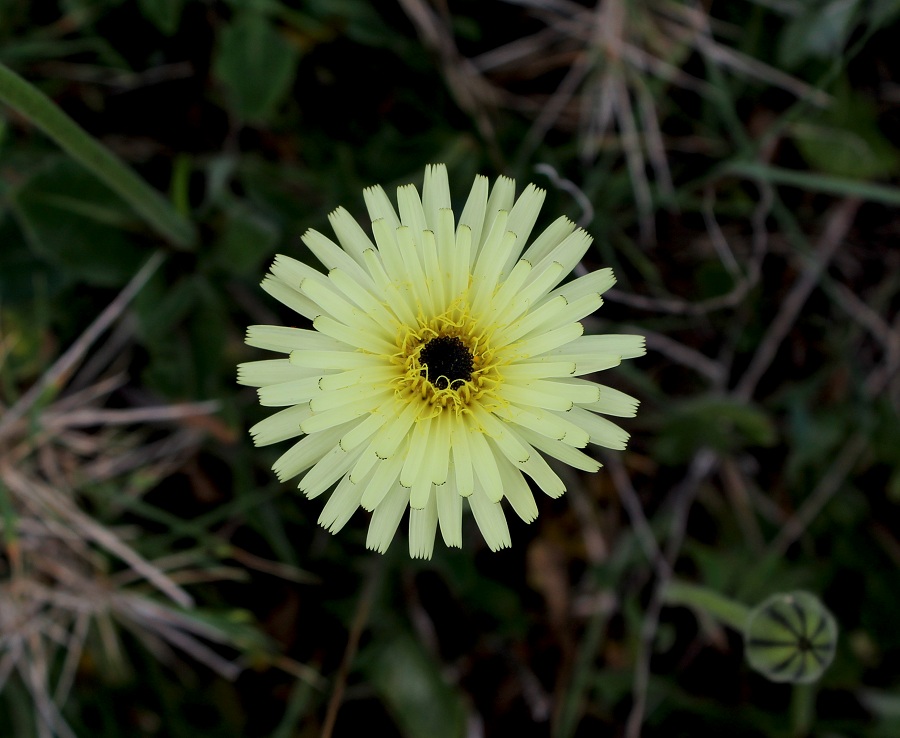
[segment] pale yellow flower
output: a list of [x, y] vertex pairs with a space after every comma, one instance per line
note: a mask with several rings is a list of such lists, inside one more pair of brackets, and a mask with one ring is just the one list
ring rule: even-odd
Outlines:
[[635, 335], [585, 335], [580, 319], [596, 311], [615, 277], [605, 268], [558, 286], [582, 258], [591, 243], [590, 235], [562, 216], [526, 247], [545, 195], [532, 184], [516, 200], [514, 181], [501, 176], [490, 190], [487, 177], [477, 176], [458, 222], [453, 215], [445, 166], [426, 167], [422, 199], [413, 184], [398, 188], [398, 215], [381, 186], [364, 190], [374, 242], [343, 207], [329, 216], [340, 246], [312, 229], [302, 239], [328, 270], [327, 275], [290, 257], [278, 255], [262, 285], [267, 292], [311, 321], [313, 329], [251, 325], [246, 343], [288, 356], [239, 365], [238, 382], [257, 388], [263, 406], [285, 408], [250, 429], [257, 446], [304, 436], [278, 459], [273, 468], [281, 481], [305, 473], [298, 486], [311, 499], [334, 487], [318, 521], [332, 533], [342, 529], [359, 506], [372, 512], [366, 546], [384, 553], [408, 507], [410, 556], [430, 558], [438, 525], [447, 546], [461, 547], [464, 499], [492, 551], [511, 545], [502, 499], [527, 523], [539, 513], [526, 476], [552, 498], [561, 495], [566, 487], [544, 458], [546, 454], [579, 469], [595, 472], [601, 465], [581, 450], [589, 443], [623, 450], [629, 435], [600, 414], [633, 417], [638, 400], [582, 377], [646, 353], [643, 337]]

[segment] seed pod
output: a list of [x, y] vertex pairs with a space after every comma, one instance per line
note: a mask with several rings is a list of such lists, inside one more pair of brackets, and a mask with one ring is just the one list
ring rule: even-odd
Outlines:
[[837, 641], [838, 629], [834, 618], [817, 597], [803, 590], [774, 595], [750, 612], [744, 631], [746, 654], [750, 666], [774, 682], [810, 683], [818, 679], [833, 660]]

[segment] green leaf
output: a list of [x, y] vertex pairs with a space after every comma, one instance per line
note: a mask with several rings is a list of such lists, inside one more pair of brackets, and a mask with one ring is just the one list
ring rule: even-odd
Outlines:
[[177, 31], [183, 8], [184, 0], [139, 0], [140, 9], [145, 18], [152, 22], [165, 36], [171, 36]]
[[0, 309], [6, 309], [41, 297], [49, 299], [54, 296], [63, 285], [66, 279], [65, 275], [35, 253], [28, 243], [19, 226], [13, 218], [4, 218], [0, 216], [0, 293]]
[[402, 734], [408, 738], [460, 738], [464, 735], [465, 711], [460, 695], [447, 684], [440, 672], [439, 665], [420, 643], [405, 632], [398, 631], [392, 634], [386, 633], [371, 645], [361, 660], [369, 681], [391, 712]]
[[241, 203], [233, 203], [229, 209], [227, 219], [215, 247], [214, 262], [221, 268], [232, 274], [241, 275], [257, 274], [262, 260], [270, 258], [280, 235], [278, 227], [270, 220]]
[[214, 71], [225, 87], [233, 109], [238, 116], [246, 120], [266, 120], [285, 97], [292, 82], [299, 54], [297, 49], [261, 14], [247, 11], [238, 13], [229, 25], [222, 31], [214, 61]]
[[203, 302], [204, 285], [202, 276], [196, 275], [182, 278], [174, 282], [168, 281], [163, 274], [157, 274], [145, 287], [134, 301], [133, 305], [137, 318], [137, 333], [149, 354], [149, 362], [142, 374], [144, 383], [167, 397], [196, 396], [198, 371], [194, 346], [185, 329], [195, 313], [205, 312]]
[[680, 407], [674, 408], [661, 429], [656, 446], [656, 456], [664, 463], [677, 464], [688, 460], [698, 448], [708, 447], [721, 452], [728, 452], [748, 446], [771, 446], [776, 440], [775, 427], [767, 414], [760, 408], [728, 398], [705, 397], [684, 402]]
[[868, 688], [864, 688], [859, 691], [858, 696], [863, 705], [872, 713], [882, 718], [887, 717], [900, 721], [900, 694], [886, 691], [882, 691]]
[[65, 12], [75, 15], [87, 15], [91, 13], [96, 14], [116, 6], [122, 4], [123, 0], [65, 0], [61, 4]]
[[826, 59], [841, 53], [853, 28], [856, 10], [861, 0], [831, 0], [827, 2], [811, 3], [807, 11], [792, 19], [786, 26], [779, 40], [778, 56], [781, 65], [793, 69], [811, 58]]
[[122, 231], [135, 225], [129, 207], [115, 194], [79, 165], [69, 160], [61, 159], [55, 161], [32, 176], [12, 196], [13, 207], [21, 227], [34, 253], [88, 283], [105, 286], [117, 286], [125, 283], [141, 265], [147, 254]]
[[867, 20], [876, 28], [880, 28], [896, 20], [900, 13], [900, 2], [897, 0], [874, 0], [869, 4]]
[[900, 158], [896, 149], [881, 133], [877, 124], [877, 111], [874, 105], [868, 98], [853, 91], [846, 81], [835, 92], [833, 104], [826, 110], [817, 112], [814, 117], [795, 123], [791, 128], [792, 135], [801, 153], [812, 168], [832, 175], [857, 179], [867, 179], [883, 177], [897, 171]]
[[84, 130], [43, 93], [13, 71], [0, 64], [0, 100], [14, 109], [46, 134], [76, 161], [91, 172], [128, 203], [152, 228], [171, 242], [184, 248], [193, 248], [197, 233], [193, 223], [172, 208], [171, 204], [108, 149]]
[[198, 302], [198, 281], [200, 277], [195, 275], [183, 278], [173, 282], [169, 280], [162, 274], [156, 274], [132, 303], [137, 315], [137, 329], [139, 338], [148, 345], [169, 343], [173, 333], [178, 327], [196, 307]]
[[825, 175], [821, 173], [767, 166], [759, 162], [739, 161], [730, 161], [723, 168], [723, 173], [767, 182], [772, 184], [789, 186], [808, 191], [830, 194], [842, 197], [855, 197], [892, 206], [900, 206], [900, 188], [886, 185], [861, 181], [855, 179]]
[[832, 459], [846, 440], [848, 431], [858, 425], [860, 413], [857, 403], [821, 406], [822, 381], [810, 381], [805, 383], [798, 383], [785, 392], [782, 399], [785, 416], [785, 440], [788, 453], [784, 469], [786, 478], [794, 486], [802, 489], [823, 472], [825, 460]]
[[856, 695], [860, 702], [872, 716], [876, 726], [872, 733], [873, 738], [893, 738], [900, 734], [900, 695], [896, 691], [878, 690], [871, 688], [865, 687], [859, 689]]
[[[196, 378], [196, 394], [202, 397], [214, 397], [221, 393], [221, 370], [224, 364], [223, 353], [229, 326], [226, 317], [226, 310], [218, 296], [206, 281], [199, 276], [194, 280], [198, 300], [198, 304], [192, 313], [189, 328], [190, 345], [193, 356], [193, 367]], [[228, 382], [233, 381], [229, 371]]]

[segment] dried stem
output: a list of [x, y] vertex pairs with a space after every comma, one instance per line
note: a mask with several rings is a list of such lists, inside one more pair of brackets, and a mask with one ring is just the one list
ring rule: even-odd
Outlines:
[[101, 313], [71, 346], [0, 419], [0, 441], [9, 436], [16, 422], [29, 412], [46, 390], [53, 388], [58, 390], [92, 345], [107, 328], [119, 317], [126, 307], [160, 266], [165, 258], [162, 252], [155, 252], [119, 294]]
[[347, 678], [358, 648], [359, 641], [368, 621], [371, 609], [380, 581], [385, 558], [380, 557], [372, 566], [367, 574], [367, 579], [358, 601], [341, 664], [336, 675], [330, 699], [328, 704], [320, 738], [331, 738], [342, 701]]
[[849, 231], [861, 203], [860, 199], [848, 198], [838, 205], [829, 217], [813, 257], [808, 263], [784, 300], [779, 311], [759, 345], [749, 366], [736, 386], [734, 394], [738, 399], [749, 400], [753, 395], [759, 381], [774, 360], [777, 350], [795, 322], [803, 306]]

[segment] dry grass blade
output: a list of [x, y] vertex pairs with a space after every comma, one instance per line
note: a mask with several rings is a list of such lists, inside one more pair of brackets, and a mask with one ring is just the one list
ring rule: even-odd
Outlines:
[[102, 425], [126, 425], [165, 422], [214, 413], [221, 407], [217, 400], [195, 403], [174, 404], [155, 407], [144, 407], [121, 409], [85, 408], [63, 412], [47, 412], [42, 417], [42, 426], [54, 430], [76, 427], [88, 427]]
[[496, 104], [496, 95], [492, 86], [480, 74], [470, 60], [463, 57], [457, 49], [447, 18], [442, 19], [422, 0], [400, 0], [400, 4], [416, 27], [425, 45], [437, 53], [449, 87], [463, 110], [472, 115], [481, 134], [493, 147], [496, 155], [497, 149], [495, 131], [487, 111]]
[[718, 387], [724, 386], [727, 376], [727, 368], [720, 363], [702, 354], [698, 351], [665, 335], [643, 327], [623, 326], [621, 330], [638, 331], [646, 338], [648, 350], [657, 352], [677, 363], [687, 367], [708, 379], [713, 386]]
[[826, 93], [758, 60], [743, 54], [715, 41], [713, 37], [710, 18], [705, 12], [673, 2], [666, 2], [662, 4], [667, 12], [682, 22], [671, 23], [668, 28], [676, 36], [695, 47], [699, 52], [714, 62], [730, 69], [787, 91], [820, 107], [825, 107], [831, 103], [831, 97]]
[[704, 214], [711, 242], [726, 270], [736, 277], [735, 285], [728, 293], [695, 302], [673, 297], [661, 298], [644, 296], [616, 289], [609, 289], [605, 295], [608, 300], [644, 310], [678, 315], [701, 316], [715, 311], [738, 306], [759, 282], [762, 264], [768, 250], [769, 235], [766, 226], [766, 220], [772, 208], [773, 194], [771, 187], [760, 183], [761, 196], [751, 218], [752, 232], [751, 255], [747, 261], [743, 276], [729, 245], [712, 215], [711, 194], [706, 191]]
[[643, 142], [644, 138], [641, 134], [632, 109], [629, 89], [621, 77], [616, 77], [612, 91], [608, 91], [612, 98], [614, 110], [621, 134], [620, 143], [624, 153], [639, 216], [639, 237], [642, 245], [649, 246], [656, 238], [653, 214], [653, 200], [647, 176]]
[[228, 550], [228, 555], [248, 569], [252, 569], [278, 577], [287, 581], [303, 584], [317, 584], [321, 582], [317, 576], [287, 563], [265, 559], [230, 544]]
[[789, 518], [769, 547], [769, 552], [782, 557], [789, 547], [802, 535], [809, 525], [838, 491], [868, 445], [869, 441], [864, 433], [856, 433], [844, 444], [834, 460], [797, 512]]
[[228, 680], [234, 680], [243, 668], [240, 664], [223, 657], [204, 643], [199, 638], [223, 645], [229, 645], [229, 639], [225, 634], [208, 624], [199, 621], [186, 614], [177, 612], [144, 597], [131, 594], [115, 594], [112, 601], [112, 609], [118, 618], [130, 621], [131, 626], [138, 634], [154, 633], [163, 641], [175, 646], [199, 662], [204, 664]]
[[[400, 0], [425, 42], [439, 54], [447, 83], [462, 108], [472, 114], [486, 138], [495, 139], [486, 111], [499, 104], [525, 113], [534, 119], [519, 148], [518, 159], [526, 162], [553, 128], [579, 131], [579, 148], [586, 163], [611, 146], [620, 151], [628, 170], [637, 207], [641, 241], [645, 246], [654, 240], [654, 199], [645, 164], [651, 163], [654, 182], [667, 199], [674, 191], [660, 119], [666, 114], [657, 108], [665, 99], [648, 90], [648, 77], [711, 97], [713, 86], [684, 72], [679, 62], [696, 53], [720, 67], [787, 91], [820, 107], [830, 104], [830, 97], [820, 90], [765, 63], [743, 54], [716, 38], [717, 33], [736, 35], [740, 30], [711, 18], [703, 8], [662, 0], [631, 4], [622, 0], [600, 0], [590, 7], [563, 0], [505, 0], [508, 4], [520, 6], [546, 27], [468, 59], [461, 57], [451, 33], [449, 20], [422, 0]], [[540, 91], [549, 72], [560, 79], [551, 93]], [[528, 81], [530, 93], [516, 92]], [[619, 135], [611, 141], [609, 134], [615, 126]]]
[[648, 521], [643, 511], [640, 500], [621, 459], [614, 454], [606, 453], [603, 458], [619, 497], [627, 511], [629, 519], [648, 562], [659, 570], [667, 569], [668, 565], [664, 558]]
[[[575, 185], [571, 180], [561, 177], [557, 171], [552, 165], [545, 163], [541, 163], [534, 166], [535, 171], [548, 177], [554, 186], [572, 196], [578, 205], [582, 212], [581, 217], [577, 219], [576, 223], [581, 227], [585, 227], [593, 220], [594, 214], [594, 208], [589, 199], [580, 188]], [[578, 276], [583, 276], [580, 272]]]
[[817, 284], [824, 270], [843, 242], [862, 202], [855, 198], [848, 198], [835, 208], [828, 220], [815, 253], [783, 302], [782, 306], [756, 351], [750, 365], [739, 381], [735, 390], [735, 396], [748, 401], [752, 397], [758, 382], [771, 364], [778, 348], [786, 336], [810, 294]]
[[82, 656], [91, 621], [90, 613], [77, 613], [68, 641], [65, 645], [65, 659], [53, 695], [54, 703], [64, 705], [74, 683], [78, 666]]
[[[863, 456], [870, 448], [872, 441], [871, 436], [864, 431], [860, 430], [851, 435], [842, 445], [833, 460], [810, 493], [797, 510], [785, 520], [777, 535], [770, 545], [770, 552], [781, 555], [806, 532], [810, 525], [832, 499], [841, 489], [845, 481]], [[870, 400], [883, 396], [900, 369], [900, 330], [891, 328], [885, 320], [857, 298], [849, 289], [838, 283], [826, 289], [839, 305], [849, 312], [878, 339], [884, 349], [883, 361], [871, 371], [861, 387]], [[839, 212], [834, 215], [823, 237], [823, 241], [830, 231], [839, 231], [831, 237], [836, 238], [843, 226]], [[845, 204], [845, 210], [852, 206]]]
[[[75, 737], [59, 712], [70, 693], [86, 649], [92, 649], [92, 659], [124, 672], [126, 658], [117, 633], [122, 626], [134, 632], [140, 643], [168, 659], [179, 650], [231, 680], [243, 669], [240, 663], [217, 653], [222, 648], [235, 649], [230, 633], [151, 599], [154, 590], [182, 609], [193, 608], [193, 599], [183, 585], [244, 574], [232, 568], [198, 565], [199, 552], [156, 563], [141, 553], [126, 528], [115, 528], [87, 513], [81, 504], [84, 494], [97, 495], [103, 483], [118, 482], [123, 498], [137, 495], [191, 459], [206, 433], [202, 421], [218, 410], [219, 402], [156, 404], [110, 408], [107, 403], [131, 381], [126, 373], [128, 347], [134, 340], [134, 324], [122, 319], [103, 343], [99, 338], [120, 318], [131, 300], [160, 265], [164, 256], [156, 253], [72, 345], [5, 413], [0, 421], [0, 667], [0, 686], [17, 677], [30, 696], [38, 736]], [[161, 438], [159, 425], [172, 426]], [[133, 403], [134, 392], [120, 394]]]
[[671, 509], [671, 521], [662, 561], [665, 565], [657, 565], [657, 577], [652, 596], [645, 612], [641, 630], [641, 643], [633, 678], [633, 704], [626, 723], [625, 738], [640, 738], [647, 706], [650, 675], [650, 660], [659, 625], [659, 619], [666, 589], [671, 579], [674, 564], [684, 541], [689, 513], [699, 487], [716, 466], [716, 455], [709, 449], [702, 449], [695, 454], [684, 480], [670, 493]]
[[374, 599], [377, 593], [384, 567], [382, 558], [376, 561], [370, 568], [367, 574], [365, 583], [359, 597], [341, 663], [334, 681], [321, 732], [321, 738], [331, 738], [334, 727], [343, 698], [347, 678], [358, 648], [359, 642], [368, 621]]
[[190, 595], [130, 547], [125, 544], [110, 530], [77, 508], [73, 501], [47, 485], [29, 479], [23, 474], [7, 465], [1, 465], [0, 476], [9, 489], [21, 496], [27, 496], [39, 503], [48, 514], [56, 515], [66, 524], [78, 532], [80, 538], [94, 542], [119, 558], [175, 602], [184, 607], [192, 607], [193, 601]]
[[11, 433], [14, 425], [28, 412], [47, 389], [54, 387], [58, 389], [94, 343], [121, 314], [133, 298], [161, 265], [164, 259], [162, 252], [156, 252], [146, 263], [119, 294], [72, 345], [13, 406], [8, 409], [0, 420], [0, 442]]

